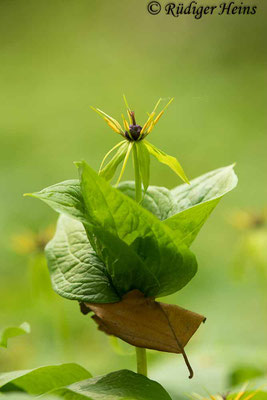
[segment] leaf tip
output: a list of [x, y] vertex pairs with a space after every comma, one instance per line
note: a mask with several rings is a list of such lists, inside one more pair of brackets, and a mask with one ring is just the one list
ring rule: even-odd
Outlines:
[[25, 193], [24, 192], [23, 197], [36, 197], [36, 193]]
[[80, 168], [84, 162], [85, 161], [74, 161], [73, 164], [78, 168]]

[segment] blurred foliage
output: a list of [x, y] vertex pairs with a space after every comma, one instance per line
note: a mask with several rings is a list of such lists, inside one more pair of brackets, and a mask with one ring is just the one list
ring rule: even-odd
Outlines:
[[[145, 4], [142, 0], [114, 1], [80, 0], [48, 0], [44, 2], [12, 0], [1, 0], [0, 5], [0, 111], [0, 177], [1, 181], [0, 216], [1, 271], [0, 290], [0, 314], [1, 328], [28, 320], [33, 333], [13, 340], [8, 352], [0, 350], [0, 370], [31, 368], [44, 364], [73, 361], [82, 364], [95, 375], [121, 368], [135, 369], [135, 356], [122, 356], [114, 352], [108, 338], [98, 331], [91, 319], [80, 314], [78, 304], [62, 299], [53, 292], [42, 255], [26, 255], [14, 250], [14, 236], [30, 232], [34, 236], [56, 222], [56, 215], [41, 204], [23, 199], [22, 193], [34, 191], [77, 175], [72, 161], [84, 159], [97, 170], [105, 153], [117, 143], [117, 137], [88, 107], [96, 104], [118, 119], [123, 105], [121, 97], [124, 92], [138, 115], [144, 114], [158, 97], [176, 97], [164, 119], [160, 120], [151, 137], [156, 146], [179, 158], [189, 178], [236, 161], [239, 178], [239, 188], [220, 204], [194, 244], [199, 264], [198, 274], [186, 288], [165, 300], [205, 314], [207, 321], [187, 349], [197, 377], [189, 382], [180, 356], [149, 352], [150, 377], [159, 381], [176, 399], [205, 385], [213, 393], [225, 390], [229, 373], [238, 363], [266, 365], [266, 309], [254, 268], [245, 269], [246, 279], [239, 281], [232, 280], [232, 260], [242, 233], [227, 223], [227, 215], [235, 209], [253, 209], [258, 213], [266, 206], [267, 188], [265, 184], [267, 176], [266, 92], [266, 3], [255, 0], [259, 8], [256, 16], [213, 16], [196, 21], [185, 16], [179, 19], [148, 15]], [[151, 184], [173, 187], [180, 183], [175, 175], [152, 161]], [[127, 167], [125, 179], [132, 178], [132, 167]], [[40, 272], [37, 294], [34, 290]]]
[[22, 335], [29, 333], [30, 333], [30, 327], [28, 323], [26, 321], [19, 326], [17, 327], [9, 327], [5, 328], [1, 333], [0, 331], [0, 347], [2, 347], [7, 348], [9, 339]]
[[264, 370], [258, 368], [258, 367], [252, 365], [248, 365], [246, 366], [240, 366], [232, 371], [229, 377], [229, 384], [232, 388], [233, 387], [237, 386], [245, 382], [247, 382], [263, 376], [264, 376], [265, 372]]

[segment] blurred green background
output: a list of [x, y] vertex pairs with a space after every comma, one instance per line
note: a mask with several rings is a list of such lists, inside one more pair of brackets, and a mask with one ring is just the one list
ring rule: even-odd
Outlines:
[[[258, 0], [258, 13], [253, 16], [208, 16], [196, 21], [190, 15], [173, 18], [164, 15], [152, 16], [147, 13], [145, 0], [110, 1], [82, 0], [0, 0], [0, 173], [1, 181], [0, 214], [1, 275], [0, 282], [0, 328], [28, 321], [32, 328], [32, 334], [11, 340], [8, 350], [0, 349], [0, 371], [32, 367], [37, 365], [74, 361], [86, 367], [95, 375], [122, 368], [135, 369], [135, 358], [129, 345], [120, 344], [124, 355], [115, 352], [108, 337], [98, 331], [89, 317], [81, 314], [77, 303], [62, 299], [52, 292], [44, 260], [37, 250], [30, 251], [31, 236], [37, 235], [38, 244], [43, 231], [55, 224], [57, 215], [42, 203], [22, 196], [24, 192], [37, 191], [54, 183], [78, 176], [73, 160], [84, 159], [97, 170], [106, 151], [118, 142], [118, 138], [88, 106], [95, 105], [118, 119], [124, 110], [122, 94], [125, 93], [141, 125], [159, 97], [175, 97], [175, 101], [150, 135], [150, 141], [167, 152], [178, 157], [190, 178], [234, 162], [239, 178], [238, 188], [223, 200], [201, 232], [193, 247], [199, 261], [199, 271], [191, 283], [180, 292], [164, 299], [205, 315], [207, 320], [186, 348], [196, 375], [192, 382], [187, 379], [188, 374], [181, 356], [149, 352], [149, 376], [163, 384], [175, 399], [194, 391], [202, 393], [205, 387], [209, 392], [224, 391], [230, 386], [230, 374], [240, 365], [250, 365], [265, 370], [267, 365], [266, 273], [266, 262], [258, 262], [262, 251], [266, 250], [266, 227], [257, 228], [257, 238], [245, 258], [250, 266], [241, 273], [244, 263], [244, 250], [240, 246], [248, 236], [256, 234], [254, 226], [239, 230], [232, 225], [238, 209], [258, 214], [267, 206], [266, 65], [267, 8], [263, 1]], [[180, 183], [174, 172], [153, 161], [151, 183], [172, 188]], [[124, 179], [133, 179], [130, 163]]]

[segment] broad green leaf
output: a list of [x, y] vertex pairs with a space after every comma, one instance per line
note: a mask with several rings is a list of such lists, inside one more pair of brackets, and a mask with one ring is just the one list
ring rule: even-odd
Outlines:
[[63, 386], [69, 385], [75, 382], [90, 378], [91, 374], [82, 367], [73, 363], [65, 364], [41, 367], [31, 370], [14, 371], [0, 374], [0, 391], [4, 392], [8, 391], [10, 386], [10, 391], [14, 391], [14, 386], [30, 394], [39, 395]]
[[8, 327], [3, 330], [0, 334], [0, 347], [2, 347], [7, 348], [8, 342], [8, 340], [14, 337], [30, 333], [30, 325], [26, 322], [24, 322], [24, 323], [17, 327]]
[[[160, 288], [157, 293], [147, 293], [143, 291], [146, 295], [154, 295], [161, 296], [169, 294], [180, 289], [189, 282], [196, 272], [197, 265], [194, 256], [185, 245], [177, 246], [171, 230], [164, 226], [158, 219], [135, 202], [111, 186], [94, 172], [85, 162], [77, 163], [79, 167], [82, 194], [87, 211], [88, 219], [94, 227], [94, 233], [97, 238], [99, 236], [95, 233], [95, 229], [100, 227], [115, 238], [117, 237], [133, 249], [144, 262], [149, 270], [155, 277], [160, 284]], [[125, 263], [129, 271], [128, 264], [130, 261], [126, 254]], [[131, 283], [135, 286], [135, 281]]]
[[124, 142], [122, 142], [117, 151], [110, 161], [104, 167], [100, 169], [99, 174], [101, 176], [108, 181], [111, 180], [116, 172], [116, 170], [119, 165], [123, 160], [126, 154], [128, 146], [128, 144], [125, 140]]
[[[141, 205], [155, 215], [173, 230], [179, 240], [183, 240], [185, 244], [190, 245], [196, 237], [199, 231], [207, 219], [222, 197], [237, 186], [237, 178], [231, 165], [223, 168], [217, 169], [192, 180], [190, 185], [184, 184], [177, 187], [171, 190], [161, 187], [153, 186], [149, 187]], [[128, 196], [134, 199], [134, 182], [124, 182], [119, 185], [118, 189]]]
[[188, 179], [186, 176], [182, 167], [176, 158], [165, 153], [150, 143], [145, 140], [143, 141], [149, 152], [152, 155], [160, 162], [168, 166], [181, 178], [184, 182], [189, 183]]
[[137, 153], [138, 155], [138, 159], [140, 167], [140, 171], [144, 189], [144, 194], [145, 194], [149, 185], [150, 175], [150, 156], [147, 148], [143, 142], [144, 141], [138, 141], [140, 142], [136, 142]]
[[82, 182], [81, 186], [82, 194], [79, 190], [79, 186], [76, 181], [70, 181], [70, 192], [69, 194], [67, 181], [51, 187], [33, 195], [47, 203], [58, 212], [64, 213], [83, 222], [91, 244], [99, 257], [105, 264], [113, 285], [120, 296], [133, 288], [138, 289], [148, 296], [163, 296], [174, 292], [180, 289], [190, 281], [196, 272], [197, 266], [195, 258], [185, 245], [176, 245], [174, 235], [168, 227], [164, 227], [156, 217], [116, 189], [111, 187], [109, 183], [99, 176], [85, 163], [80, 164]]
[[44, 189], [39, 192], [35, 193], [28, 193], [24, 196], [29, 196], [37, 198], [43, 201], [56, 211], [70, 216], [81, 221], [82, 222], [86, 222], [86, 213], [82, 196], [80, 188], [80, 184], [78, 180], [69, 180], [56, 184]]
[[127, 370], [121, 370], [102, 376], [75, 383], [65, 388], [61, 388], [52, 392], [62, 398], [69, 400], [80, 400], [84, 399], [95, 400], [171, 400], [170, 396], [160, 384], [141, 375]]
[[61, 214], [58, 221], [57, 228], [54, 238], [48, 244], [45, 250], [53, 287], [56, 292], [62, 296], [69, 299], [97, 303], [106, 303], [119, 301], [119, 298], [111, 284], [105, 266], [96, 254], [89, 242], [83, 225], [78, 221]]
[[190, 246], [196, 237], [201, 228], [207, 219], [222, 197], [237, 185], [237, 178], [233, 170], [233, 166], [230, 166], [218, 169], [193, 180], [190, 185], [181, 185], [171, 191], [178, 210], [179, 212], [171, 216], [163, 222], [177, 234], [177, 235], [186, 245]]
[[[94, 249], [98, 251], [98, 256], [108, 265], [107, 273], [110, 277], [114, 286], [120, 295], [122, 295], [132, 289], [136, 288], [147, 293], [158, 293], [159, 289], [159, 285], [157, 279], [134, 250], [116, 236], [110, 234], [106, 228], [99, 226], [94, 228], [95, 234], [92, 230], [92, 224], [90, 225], [86, 210], [85, 211], [79, 180], [67, 181], [49, 187], [38, 193], [34, 193], [34, 197], [41, 199], [55, 210], [86, 223], [87, 232], [91, 231], [91, 243]], [[69, 289], [61, 290], [65, 280], [63, 275], [61, 276], [62, 280], [62, 284], [60, 288], [59, 282], [61, 273], [53, 253], [49, 251], [51, 245], [48, 245], [49, 265], [57, 277], [57, 281], [55, 290], [63, 296], [70, 298], [71, 294], [65, 291]], [[70, 182], [70, 193], [68, 193], [68, 182]], [[59, 186], [61, 193], [56, 192]], [[61, 192], [63, 187], [65, 188], [65, 193]], [[83, 205], [78, 205], [80, 200]], [[97, 240], [95, 236], [97, 228]], [[67, 244], [64, 244], [64, 248], [67, 248]], [[77, 214], [77, 210], [82, 211]], [[60, 238], [64, 238], [61, 233]], [[63, 270], [67, 273], [67, 268]], [[127, 263], [127, 268], [124, 267]]]

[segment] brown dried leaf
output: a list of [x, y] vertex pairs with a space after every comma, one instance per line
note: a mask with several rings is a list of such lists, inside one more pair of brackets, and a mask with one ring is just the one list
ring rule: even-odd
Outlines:
[[133, 290], [125, 295], [121, 301], [116, 303], [100, 304], [87, 303], [82, 305], [82, 312], [86, 313], [90, 310], [94, 312], [93, 318], [98, 325], [100, 330], [107, 334], [115, 336], [134, 346], [167, 352], [176, 353], [182, 353], [186, 363], [190, 371], [190, 377], [192, 377], [193, 373], [184, 351], [185, 346], [196, 331], [201, 323], [205, 321], [205, 317], [177, 306], [158, 302], [153, 298], [147, 298], [138, 290]]

